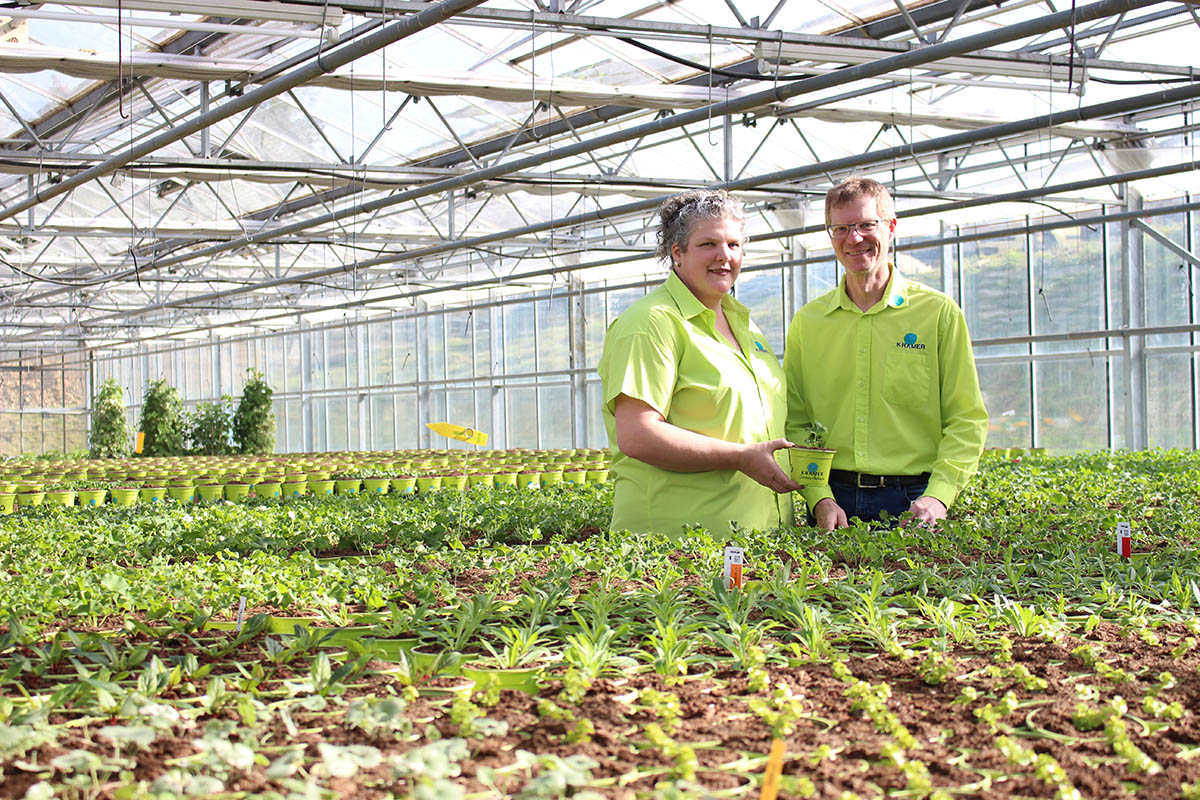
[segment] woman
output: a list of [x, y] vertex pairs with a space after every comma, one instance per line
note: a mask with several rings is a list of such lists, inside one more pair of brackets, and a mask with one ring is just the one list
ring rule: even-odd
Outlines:
[[744, 213], [741, 204], [722, 191], [694, 191], [668, 198], [659, 208], [657, 257], [673, 265], [665, 283], [634, 304], [609, 327], [599, 366], [604, 398], [604, 415], [610, 444], [614, 444], [614, 510], [611, 529], [677, 533], [684, 524], [699, 523], [715, 534], [729, 533], [731, 521], [747, 528], [765, 529], [792, 524], [791, 492], [799, 489], [777, 462], [776, 451], [792, 446], [782, 437], [786, 411], [784, 372], [761, 332], [750, 320], [747, 308], [728, 294], [738, 277], [743, 257]]

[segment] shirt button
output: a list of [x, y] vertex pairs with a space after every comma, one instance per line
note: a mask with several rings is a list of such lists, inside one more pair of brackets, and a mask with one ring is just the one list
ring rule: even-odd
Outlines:
[[859, 422], [863, 422], [865, 421], [865, 417], [861, 416], [859, 416], [858, 419]]
[[863, 347], [860, 348], [860, 353], [864, 353], [867, 352], [867, 348]]
[[858, 451], [857, 454], [860, 457], [865, 457], [865, 451]]

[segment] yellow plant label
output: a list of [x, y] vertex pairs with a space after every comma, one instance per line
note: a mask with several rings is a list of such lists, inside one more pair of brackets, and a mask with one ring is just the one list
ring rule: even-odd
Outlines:
[[784, 739], [774, 739], [770, 750], [761, 793], [760, 800], [776, 800], [786, 749], [786, 745]]
[[425, 425], [435, 432], [450, 438], [481, 446], [486, 444], [488, 440], [488, 434], [468, 427], [445, 422], [432, 422]]

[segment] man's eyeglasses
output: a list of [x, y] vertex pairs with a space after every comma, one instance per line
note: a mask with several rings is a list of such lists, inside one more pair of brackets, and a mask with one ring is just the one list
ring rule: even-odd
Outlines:
[[844, 224], [830, 225], [826, 227], [827, 232], [832, 239], [837, 240], [843, 239], [847, 237], [851, 229], [856, 230], [860, 236], [868, 236], [874, 234], [883, 220], [875, 219], [870, 219], [851, 224]]

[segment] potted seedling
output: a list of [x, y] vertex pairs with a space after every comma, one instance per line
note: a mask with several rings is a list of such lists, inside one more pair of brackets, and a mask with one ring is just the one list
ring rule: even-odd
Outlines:
[[788, 451], [791, 475], [796, 482], [805, 486], [818, 486], [827, 485], [831, 466], [836, 450], [823, 447], [829, 430], [820, 421], [815, 420], [806, 426], [806, 436]]

